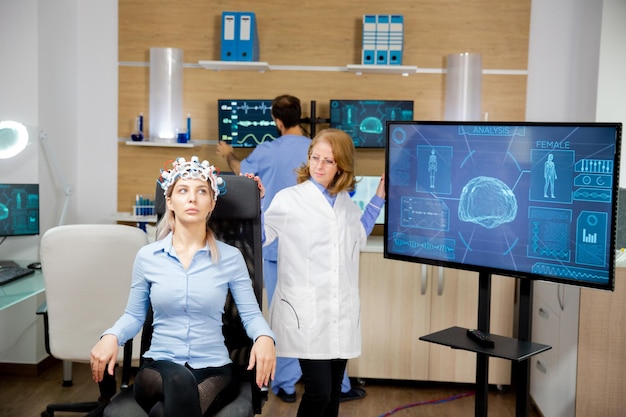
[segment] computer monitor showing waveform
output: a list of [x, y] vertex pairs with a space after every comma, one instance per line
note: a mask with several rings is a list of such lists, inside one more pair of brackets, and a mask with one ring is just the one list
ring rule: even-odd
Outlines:
[[352, 137], [355, 147], [360, 148], [384, 148], [386, 139], [386, 121], [408, 121], [413, 120], [413, 101], [397, 100], [342, 100], [332, 99], [330, 103], [330, 127], [343, 130]]
[[0, 237], [10, 236], [35, 235], [39, 234], [39, 188], [38, 184], [0, 184]]
[[218, 102], [218, 124], [219, 140], [227, 142], [234, 147], [255, 147], [262, 143], [274, 140], [279, 135], [274, 121], [271, 114], [271, 108], [272, 100], [262, 99], [220, 99]]
[[388, 124], [386, 163], [386, 182], [385, 257], [420, 263], [612, 290], [614, 286], [617, 197], [620, 159], [621, 123], [513, 123], [481, 122], [393, 122]]

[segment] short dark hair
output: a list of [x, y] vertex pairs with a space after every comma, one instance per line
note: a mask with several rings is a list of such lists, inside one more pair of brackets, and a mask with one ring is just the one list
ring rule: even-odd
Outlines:
[[301, 109], [300, 100], [296, 97], [289, 95], [280, 95], [273, 99], [271, 112], [273, 117], [280, 120], [286, 128], [290, 128], [300, 124], [301, 114]]

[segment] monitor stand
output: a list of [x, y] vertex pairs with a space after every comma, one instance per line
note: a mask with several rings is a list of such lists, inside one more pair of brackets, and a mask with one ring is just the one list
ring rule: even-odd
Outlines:
[[[425, 341], [470, 351], [477, 352], [476, 367], [476, 384], [475, 417], [487, 417], [489, 356], [499, 357], [513, 361], [513, 373], [516, 378], [516, 417], [528, 417], [530, 408], [530, 363], [527, 358], [552, 348], [549, 346], [530, 342], [532, 331], [532, 294], [533, 282], [529, 279], [520, 279], [520, 299], [519, 304], [518, 339], [495, 335], [489, 335], [494, 342], [494, 348], [482, 347], [467, 336], [466, 329], [459, 327], [453, 327], [418, 338]], [[480, 272], [479, 278], [478, 322], [476, 327], [483, 332], [489, 334], [490, 320], [491, 286], [491, 274], [486, 272]]]

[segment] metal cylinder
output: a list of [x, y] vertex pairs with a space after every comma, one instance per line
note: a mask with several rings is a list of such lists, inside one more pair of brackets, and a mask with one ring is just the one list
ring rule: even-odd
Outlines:
[[482, 58], [480, 54], [466, 53], [452, 54], [447, 56], [446, 89], [445, 114], [445, 120], [452, 121], [477, 121], [481, 120], [481, 101], [482, 79]]
[[150, 48], [150, 85], [149, 132], [150, 140], [156, 142], [176, 142], [178, 130], [184, 129], [182, 105], [183, 83], [183, 50], [176, 48]]

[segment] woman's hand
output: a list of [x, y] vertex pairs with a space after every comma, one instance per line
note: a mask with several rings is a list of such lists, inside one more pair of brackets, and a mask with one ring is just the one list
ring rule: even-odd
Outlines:
[[250, 173], [244, 173], [240, 175], [242, 175], [248, 178], [252, 179], [257, 182], [257, 185], [260, 191], [260, 197], [263, 198], [265, 193], [265, 190], [261, 180], [260, 177]]
[[276, 356], [274, 340], [268, 336], [259, 336], [256, 340], [251, 350], [248, 368], [248, 370], [252, 370], [256, 366], [256, 382], [259, 388], [269, 385], [270, 381], [274, 379], [276, 364]]
[[386, 196], [385, 191], [385, 176], [384, 172], [381, 176], [381, 178], [378, 186], [376, 191], [376, 195], [381, 198], [384, 199], [385, 199]]
[[114, 375], [114, 368], [117, 361], [118, 349], [119, 349], [117, 337], [111, 334], [103, 335], [99, 341], [92, 349], [90, 353], [91, 358], [90, 363], [92, 375], [92, 379], [96, 382], [102, 381], [106, 369], [110, 375]]

